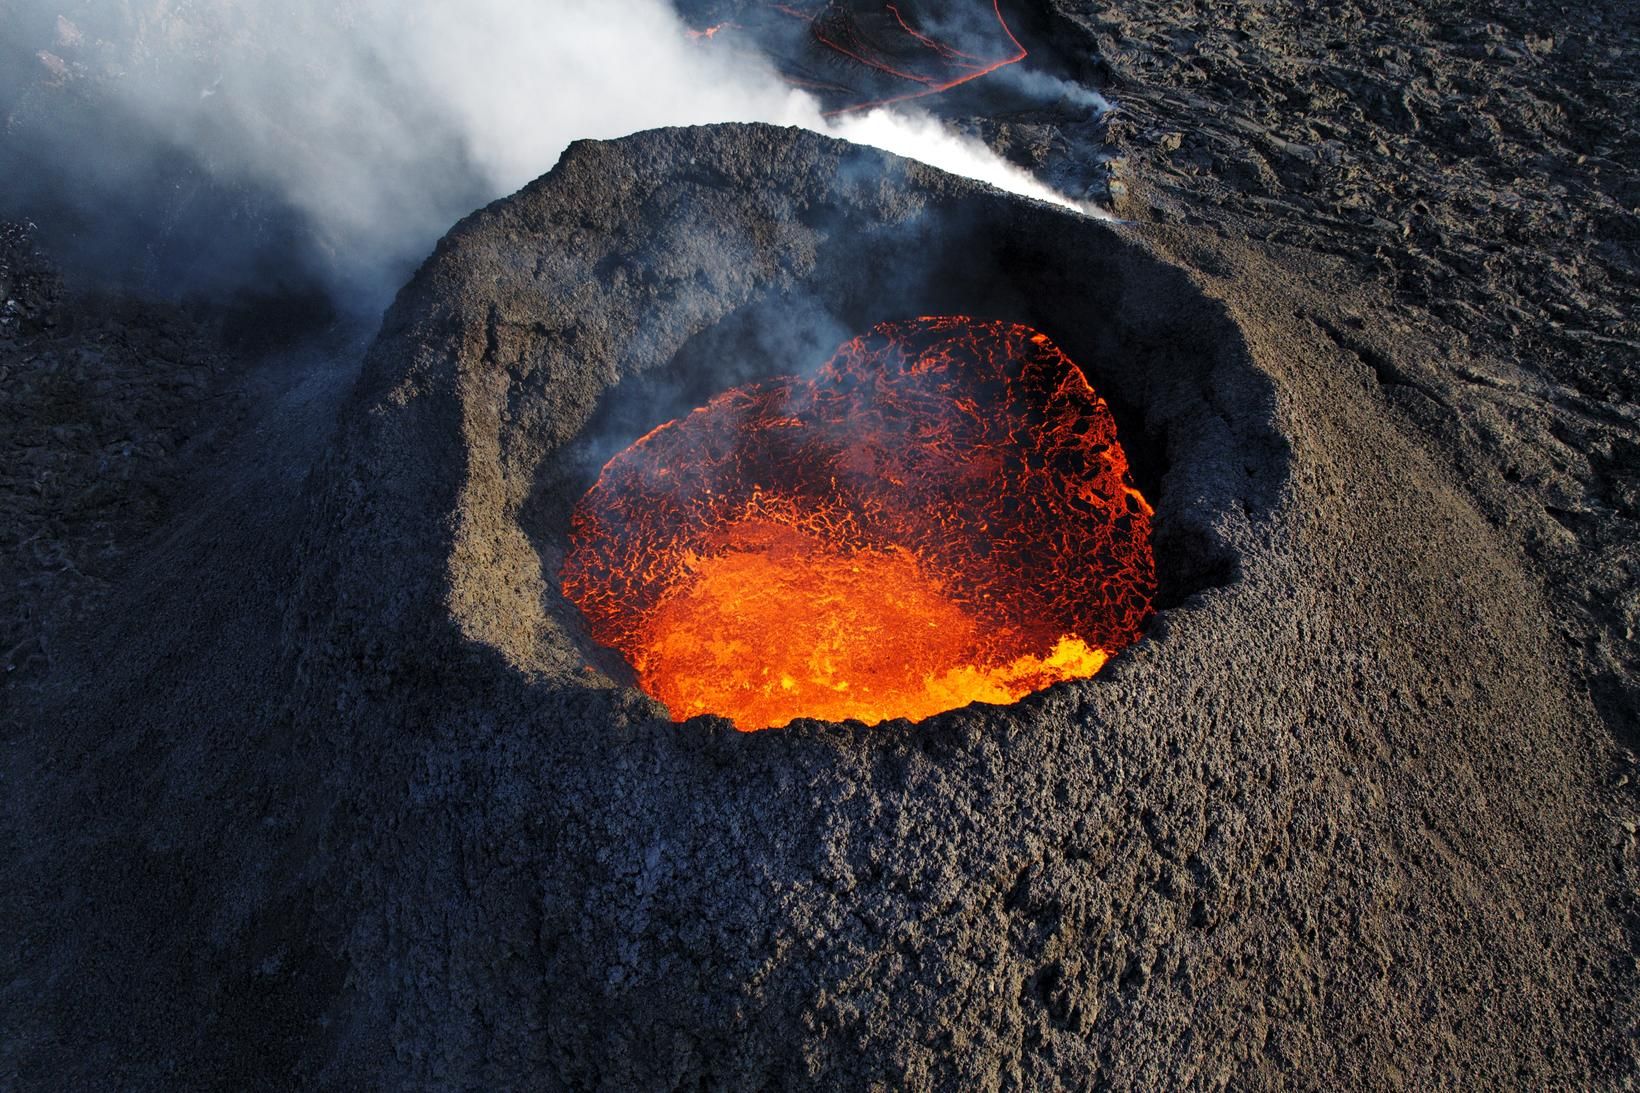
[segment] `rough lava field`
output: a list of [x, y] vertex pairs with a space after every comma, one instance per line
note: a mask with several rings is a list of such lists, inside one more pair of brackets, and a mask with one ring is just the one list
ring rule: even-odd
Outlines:
[[[577, 142], [539, 179], [456, 222], [381, 314], [349, 307], [288, 248], [300, 226], [264, 192], [181, 156], [148, 163], [148, 204], [118, 234], [39, 179], [52, 133], [93, 133], [110, 51], [75, 11], [0, 38], [0, 171], [19, 180], [0, 204], [0, 800], [0, 1085], [9, 1088], [1633, 1088], [1640, 1074], [1640, 393], [1640, 14], [1627, 4], [1025, 2], [793, 5], [679, 0], [700, 49], [755, 54], [835, 111], [928, 87], [916, 105], [1111, 219], [1096, 218], [802, 129], [722, 123]], [[1099, 673], [1019, 700], [871, 726], [809, 720], [750, 734], [710, 714], [674, 723], [560, 590], [575, 508], [613, 454], [730, 388], [816, 369], [847, 337], [921, 315], [970, 315], [1042, 331], [1108, 401], [1138, 488], [1154, 507], [1155, 615]], [[138, 43], [207, 41], [184, 10], [125, 4]], [[201, 239], [243, 256], [232, 293], [200, 281]]]

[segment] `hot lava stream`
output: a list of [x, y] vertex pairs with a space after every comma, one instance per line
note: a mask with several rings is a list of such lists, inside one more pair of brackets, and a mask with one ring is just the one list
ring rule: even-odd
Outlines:
[[562, 587], [588, 620], [593, 638], [625, 655], [643, 688], [679, 718], [714, 712], [751, 731], [807, 716], [825, 720], [919, 718], [977, 701], [1007, 703], [1059, 681], [1090, 676], [1141, 632], [1155, 586], [1148, 503], [1133, 486], [1110, 412], [1076, 365], [1043, 335], [1021, 325], [941, 316], [881, 325], [842, 346], [812, 379], [786, 377], [734, 388], [684, 417], [658, 427], [611, 460], [575, 510]]

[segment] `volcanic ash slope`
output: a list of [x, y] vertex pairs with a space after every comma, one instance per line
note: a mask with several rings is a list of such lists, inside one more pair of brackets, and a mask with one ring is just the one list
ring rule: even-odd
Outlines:
[[[368, 359], [338, 444], [318, 477], [289, 638], [302, 686], [296, 731], [317, 749], [332, 810], [316, 917], [350, 971], [353, 1034], [392, 1081], [760, 1087], [797, 1080], [1030, 1087], [1341, 1084], [1363, 1087], [1584, 1084], [1613, 1064], [1589, 982], [1617, 951], [1591, 791], [1594, 718], [1553, 641], [1538, 589], [1434, 461], [1394, 425], [1370, 375], [1312, 320], [1347, 324], [1370, 307], [1331, 266], [1284, 267], [1272, 251], [1106, 225], [800, 131], [728, 125], [575, 145], [551, 175], [459, 224], [397, 300]], [[1018, 703], [869, 728], [801, 722], [786, 730], [743, 735], [710, 718], [675, 726], [592, 647], [556, 588], [572, 503], [612, 450], [733, 383], [813, 366], [842, 338], [881, 320], [958, 311], [1024, 322], [1053, 336], [1112, 401], [1156, 515], [1164, 607], [1147, 636], [1098, 676]]]

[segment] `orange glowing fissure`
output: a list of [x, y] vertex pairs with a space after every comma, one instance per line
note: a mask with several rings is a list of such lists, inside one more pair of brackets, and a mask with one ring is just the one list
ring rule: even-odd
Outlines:
[[[809, 23], [815, 44], [888, 78], [916, 85], [905, 92], [851, 102], [823, 112], [828, 117], [872, 109], [943, 93], [1025, 59], [1029, 55], [1003, 17], [1000, 0], [990, 0], [997, 28], [1007, 43], [1007, 55], [987, 59], [965, 52], [918, 30], [895, 3], [883, 3], [882, 10], [903, 37], [899, 53], [906, 54], [903, 63], [892, 60], [888, 54], [863, 41], [853, 41], [822, 26], [818, 19], [827, 9], [827, 4], [811, 5], [808, 11], [788, 3], [765, 3], [765, 8]], [[846, 86], [788, 75], [787, 80], [796, 86], [819, 90], [850, 91]], [[726, 28], [735, 28], [735, 23], [722, 23], [685, 32], [693, 39], [710, 39]]]
[[587, 618], [593, 638], [625, 655], [643, 688], [680, 719], [706, 713], [726, 716], [744, 731], [779, 726], [801, 716], [831, 721], [918, 719], [975, 702], [1007, 703], [1064, 680], [1089, 677], [1141, 633], [1155, 587], [1149, 505], [1134, 486], [1109, 410], [1077, 366], [1043, 335], [1023, 326], [958, 316], [882, 324], [846, 344], [811, 378], [784, 377], [731, 389], [687, 416], [656, 428], [610, 461], [575, 510], [562, 587]]

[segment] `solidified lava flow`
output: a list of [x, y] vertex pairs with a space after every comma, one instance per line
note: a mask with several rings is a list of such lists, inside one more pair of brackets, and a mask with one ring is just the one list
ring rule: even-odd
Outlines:
[[1021, 60], [1028, 55], [1002, 17], [999, 0], [991, 0], [995, 26], [1009, 45], [1005, 53], [989, 57], [976, 55], [920, 31], [895, 3], [883, 3], [873, 22], [879, 24], [876, 34], [869, 31], [864, 10], [831, 0], [811, 19], [810, 32], [817, 44], [904, 88], [826, 111], [832, 115], [877, 107], [944, 92]]
[[[818, 93], [831, 105], [823, 112], [831, 117], [942, 93], [1023, 60], [1028, 54], [1003, 17], [999, 0], [973, 0], [973, 5], [945, 13], [945, 19], [925, 27], [913, 9], [912, 0], [767, 0], [743, 13], [744, 22], [724, 23], [687, 31], [691, 39], [710, 39], [729, 27], [755, 36], [773, 53], [789, 83]], [[803, 28], [806, 43], [798, 47], [786, 32], [794, 25]]]
[[574, 511], [562, 588], [587, 618], [593, 639], [625, 655], [643, 688], [680, 719], [713, 712], [750, 731], [808, 717], [826, 720], [920, 718], [977, 701], [1007, 703], [1063, 680], [1088, 677], [1141, 633], [1155, 587], [1149, 505], [1133, 485], [1110, 411], [1077, 366], [1045, 336], [1021, 325], [956, 316], [880, 324], [844, 345], [812, 378], [784, 377], [737, 387], [650, 432], [610, 461]]

